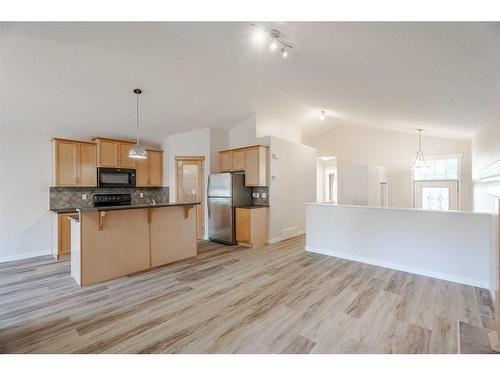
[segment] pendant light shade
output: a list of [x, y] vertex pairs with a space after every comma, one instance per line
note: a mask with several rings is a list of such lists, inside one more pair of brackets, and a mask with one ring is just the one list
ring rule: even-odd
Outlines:
[[128, 154], [129, 158], [138, 159], [146, 159], [147, 157], [147, 151], [144, 147], [139, 144], [139, 96], [142, 92], [142, 90], [138, 88], [137, 88], [133, 90], [134, 94], [136, 94], [136, 120], [137, 140], [136, 145], [130, 148]]
[[417, 151], [415, 159], [412, 166], [412, 169], [420, 169], [429, 168], [429, 166], [425, 161], [423, 153], [421, 149], [421, 133], [424, 129], [417, 129], [418, 133], [418, 151]]

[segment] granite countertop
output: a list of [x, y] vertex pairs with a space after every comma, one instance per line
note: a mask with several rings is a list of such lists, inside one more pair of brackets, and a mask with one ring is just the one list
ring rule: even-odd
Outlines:
[[196, 202], [178, 203], [174, 202], [172, 203], [156, 203], [155, 205], [149, 204], [122, 205], [118, 206], [89, 207], [59, 208], [50, 208], [50, 211], [60, 214], [65, 213], [76, 213], [82, 211], [108, 211], [117, 210], [136, 209], [156, 207], [184, 206], [185, 205], [197, 205], [201, 202]]
[[192, 202], [178, 203], [174, 202], [172, 203], [156, 203], [155, 205], [151, 204], [124, 205], [116, 206], [91, 207], [78, 208], [77, 211], [83, 212], [94, 211], [103, 211], [124, 210], [132, 209], [155, 208], [167, 207], [178, 206], [186, 206], [197, 205], [202, 202]]
[[264, 208], [268, 208], [270, 206], [266, 205], [243, 205], [239, 206], [235, 206], [235, 208], [252, 209]]

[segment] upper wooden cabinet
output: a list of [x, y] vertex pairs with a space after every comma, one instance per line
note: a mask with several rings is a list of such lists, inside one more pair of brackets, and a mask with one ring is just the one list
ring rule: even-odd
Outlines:
[[53, 138], [54, 146], [54, 156], [55, 163], [54, 174], [55, 186], [62, 187], [73, 187], [77, 186], [92, 187], [97, 186], [97, 166], [96, 162], [97, 158], [96, 144], [88, 142], [84, 142]]
[[140, 159], [136, 160], [136, 187], [162, 187], [163, 171], [163, 151], [147, 150], [147, 159]]
[[268, 147], [259, 145], [249, 147], [220, 151], [219, 154], [219, 168], [221, 172], [245, 171], [245, 186], [268, 186], [267, 172], [268, 158]]
[[97, 143], [97, 166], [99, 167], [120, 168], [135, 169], [136, 167], [134, 159], [128, 157], [128, 150], [135, 144], [132, 142], [123, 141], [104, 138], [96, 138], [92, 139]]

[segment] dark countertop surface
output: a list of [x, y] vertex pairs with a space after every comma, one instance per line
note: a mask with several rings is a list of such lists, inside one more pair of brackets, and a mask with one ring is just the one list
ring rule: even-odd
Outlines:
[[75, 213], [83, 211], [105, 211], [120, 210], [135, 209], [148, 208], [169, 207], [174, 206], [197, 205], [201, 203], [199, 202], [178, 203], [174, 202], [172, 203], [156, 203], [156, 205], [148, 204], [125, 205], [117, 206], [90, 207], [68, 208], [51, 208], [50, 211], [60, 214], [61, 213]]
[[235, 208], [252, 209], [263, 208], [267, 208], [270, 206], [266, 205], [243, 205], [239, 206], [235, 206]]
[[171, 203], [158, 203], [154, 205], [150, 204], [130, 205], [112, 206], [94, 207], [87, 207], [76, 209], [81, 212], [96, 211], [102, 211], [125, 210], [133, 209], [154, 208], [168, 207], [179, 206], [188, 206], [197, 205], [201, 202], [194, 202], [178, 203], [175, 202]]

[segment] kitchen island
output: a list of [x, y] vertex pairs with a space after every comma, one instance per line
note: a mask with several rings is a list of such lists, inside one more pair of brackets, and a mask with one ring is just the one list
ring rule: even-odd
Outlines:
[[77, 216], [70, 217], [72, 238], [71, 253], [71, 273], [79, 285], [84, 286], [146, 270], [184, 259], [196, 256], [197, 252], [196, 233], [196, 211], [193, 207], [200, 202], [189, 203], [164, 203], [153, 205], [134, 205], [99, 207], [79, 208]]

